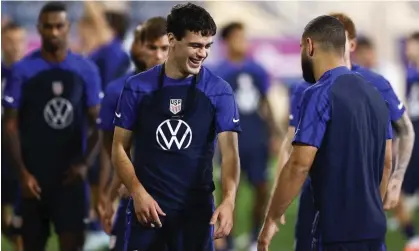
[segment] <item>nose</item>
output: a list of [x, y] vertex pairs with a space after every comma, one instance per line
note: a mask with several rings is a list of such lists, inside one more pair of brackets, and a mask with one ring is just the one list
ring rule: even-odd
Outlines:
[[156, 58], [159, 60], [162, 60], [164, 56], [164, 54], [162, 50], [157, 50], [156, 54]]
[[205, 48], [201, 48], [200, 49], [199, 48], [197, 52], [198, 58], [199, 56], [202, 60], [202, 58], [206, 58], [207, 54], [207, 49]]

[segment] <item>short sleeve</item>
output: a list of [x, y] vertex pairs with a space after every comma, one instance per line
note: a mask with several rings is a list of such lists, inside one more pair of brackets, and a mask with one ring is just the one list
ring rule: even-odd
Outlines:
[[87, 107], [91, 107], [99, 105], [101, 101], [101, 99], [103, 95], [101, 88], [101, 80], [98, 69], [92, 62], [89, 66], [90, 69], [87, 71], [84, 77], [85, 81], [86, 101], [86, 103]]
[[387, 139], [392, 139], [393, 137], [393, 129], [391, 124], [391, 120], [389, 120], [387, 128]]
[[2, 98], [2, 104], [4, 108], [7, 108], [18, 109], [20, 105], [21, 99], [21, 95], [22, 87], [24, 80], [23, 72], [16, 67], [16, 65], [12, 67], [11, 72], [10, 78], [8, 78], [5, 84], [5, 85]]
[[132, 131], [137, 120], [138, 113], [137, 109], [140, 102], [140, 97], [146, 93], [138, 91], [132, 90], [129, 86], [129, 82], [127, 82], [119, 97], [118, 104], [115, 113], [115, 119], [114, 121], [116, 126]]
[[396, 121], [400, 119], [405, 111], [404, 103], [400, 101], [389, 82], [383, 78], [380, 82], [381, 82], [378, 87], [378, 89], [382, 95], [385, 100], [387, 101], [390, 112], [390, 116], [392, 121]]
[[300, 113], [301, 113], [298, 125], [296, 129], [295, 137], [293, 143], [301, 143], [305, 144], [319, 148], [321, 144], [327, 127], [327, 123], [330, 119], [330, 106], [328, 94], [328, 89], [322, 88], [323, 89], [317, 88], [313, 89], [309, 89], [305, 91], [302, 98], [301, 103]]
[[226, 86], [225, 90], [222, 94], [216, 95], [215, 99], [216, 119], [216, 132], [219, 133], [227, 131], [241, 132], [240, 122], [238, 109], [232, 89], [226, 82]]
[[120, 93], [110, 88], [111, 84], [106, 89], [104, 97], [102, 100], [101, 105], [99, 116], [98, 125], [99, 128], [106, 131], [113, 131], [114, 127], [114, 119]]

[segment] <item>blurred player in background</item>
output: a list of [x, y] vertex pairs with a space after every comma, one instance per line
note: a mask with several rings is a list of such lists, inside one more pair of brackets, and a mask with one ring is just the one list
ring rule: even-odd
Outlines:
[[[138, 26], [135, 32], [134, 39], [131, 50], [131, 58], [136, 67], [136, 70], [112, 82], [107, 86], [101, 107], [99, 128], [103, 131], [103, 143], [105, 156], [101, 158], [107, 162], [110, 162], [114, 126], [113, 122], [119, 97], [124, 87], [125, 81], [130, 77], [164, 62], [167, 57], [169, 47], [169, 43], [166, 30], [166, 18], [156, 17], [146, 21], [142, 27]], [[102, 223], [106, 231], [111, 233], [111, 241], [110, 246], [111, 250], [123, 250], [124, 244], [126, 217], [126, 211], [129, 199], [128, 194], [124, 194], [121, 199], [116, 216], [112, 227], [112, 231], [110, 231], [113, 212], [113, 203], [116, 199], [121, 182], [117, 174], [114, 173], [110, 186], [107, 187], [109, 179], [102, 179], [101, 194], [105, 198], [101, 199], [103, 211], [102, 217]], [[110, 163], [105, 165], [106, 169], [102, 166], [101, 172], [107, 173], [107, 175], [100, 175], [109, 177], [111, 167]]]
[[259, 251], [267, 250], [272, 237], [278, 230], [276, 223], [299, 192], [310, 172], [311, 186], [316, 214], [315, 219], [307, 227], [313, 226], [313, 245], [304, 250], [346, 250], [350, 251], [369, 250], [379, 251], [383, 250], [386, 227], [386, 219], [382, 204], [391, 170], [391, 129], [389, 111], [383, 98], [364, 78], [348, 69], [345, 58], [346, 30], [339, 20], [330, 16], [320, 16], [311, 21], [306, 27], [303, 34], [301, 50], [303, 75], [305, 81], [314, 85], [306, 89], [301, 100], [299, 120], [290, 157], [278, 179], [259, 240]]
[[[209, 53], [216, 27], [213, 19], [204, 8], [189, 3], [174, 6], [167, 18], [167, 29], [170, 46], [169, 54], [166, 63], [134, 76], [128, 80], [121, 95], [115, 115], [115, 131], [112, 149], [112, 161], [122, 181], [132, 196], [127, 212], [129, 219], [126, 247], [130, 250], [137, 249], [155, 251], [164, 249], [189, 251], [196, 250], [213, 250], [213, 238], [223, 238], [230, 233], [233, 223], [233, 213], [240, 169], [238, 150], [237, 134], [240, 130], [239, 116], [231, 87], [224, 81], [202, 66]], [[212, 194], [214, 190], [212, 161], [216, 137], [220, 146], [222, 157], [222, 182], [223, 198], [215, 212]], [[135, 142], [134, 166], [128, 157], [132, 141]]]
[[[345, 48], [345, 61], [348, 68], [355, 72], [359, 73], [379, 90], [382, 96], [387, 102], [390, 112], [392, 124], [400, 141], [399, 145], [402, 151], [396, 151], [399, 156], [396, 156], [399, 160], [394, 170], [398, 172], [391, 178], [391, 184], [397, 188], [388, 193], [387, 202], [387, 207], [391, 208], [395, 207], [397, 202], [403, 180], [403, 177], [410, 159], [414, 140], [414, 132], [410, 121], [402, 103], [398, 98], [388, 81], [383, 77], [369, 70], [358, 65], [352, 64], [350, 57], [351, 53], [357, 46], [355, 25], [349, 17], [341, 13], [332, 13], [331, 16], [335, 17], [344, 24], [347, 40]], [[296, 228], [296, 250], [306, 250], [311, 247], [312, 238], [311, 233], [311, 226], [315, 216], [315, 209], [312, 200], [312, 192], [309, 180], [304, 185], [300, 198], [300, 203]], [[291, 99], [291, 105], [290, 126], [288, 140], [292, 138], [300, 116], [300, 111], [299, 103], [305, 89], [309, 84], [303, 81], [295, 90]], [[288, 154], [291, 148], [289, 145], [283, 150]]]
[[[417, 197], [419, 190], [419, 31], [409, 36], [406, 42], [406, 50], [405, 52], [410, 65], [407, 72], [407, 83], [406, 90], [407, 110], [412, 121], [416, 134], [416, 138], [413, 150], [413, 155], [406, 173], [406, 177], [403, 186], [403, 194], [401, 202], [396, 210], [397, 217], [405, 235], [409, 240], [406, 246], [406, 251], [415, 250], [419, 250], [419, 239], [413, 225], [413, 208], [409, 208], [407, 201], [412, 197], [414, 202]], [[412, 196], [416, 195], [416, 198]]]
[[[256, 250], [257, 246], [257, 236], [259, 232], [263, 218], [267, 201], [269, 195], [268, 180], [269, 142], [274, 142], [277, 136], [277, 129], [269, 102], [267, 97], [270, 85], [270, 78], [267, 72], [257, 63], [247, 56], [248, 47], [245, 28], [242, 23], [234, 22], [225, 26], [221, 31], [221, 37], [225, 43], [227, 52], [227, 58], [216, 67], [214, 72], [229, 83], [234, 91], [240, 114], [240, 123], [242, 128], [246, 133], [241, 134], [239, 138], [239, 148], [241, 159], [241, 168], [246, 174], [248, 179], [255, 189], [253, 209], [251, 239], [250, 250]], [[233, 245], [232, 234], [227, 238], [227, 249], [233, 249]]]
[[377, 59], [375, 50], [373, 42], [367, 37], [363, 36], [356, 38], [356, 47], [352, 55], [353, 55], [353, 61], [357, 64], [365, 68], [370, 69], [374, 69], [377, 65]]
[[[79, 33], [82, 39], [82, 44], [85, 52], [95, 63], [99, 69], [103, 91], [110, 82], [128, 73], [130, 65], [129, 55], [124, 51], [123, 44], [129, 25], [129, 20], [126, 13], [110, 10], [105, 10], [103, 4], [93, 1], [84, 1], [85, 12], [79, 23]], [[91, 207], [89, 230], [85, 247], [87, 249], [94, 249], [108, 242], [109, 238], [102, 230], [98, 219], [95, 210]], [[91, 189], [92, 206], [97, 204], [97, 198], [99, 182], [99, 159], [97, 159], [92, 167], [89, 171], [88, 176]]]
[[30, 54], [13, 66], [10, 78], [6, 85], [2, 102], [5, 109], [5, 134], [7, 138], [7, 146], [10, 150], [21, 181], [22, 195], [20, 204], [23, 222], [21, 232], [25, 250], [43, 250], [50, 234], [50, 222], [54, 223], [54, 228], [59, 237], [60, 250], [80, 250], [83, 246], [87, 204], [85, 176], [88, 166], [92, 165], [99, 140], [99, 133], [94, 122], [98, 116], [100, 99], [100, 78], [97, 68], [93, 63], [79, 55], [74, 54], [68, 50], [68, 36], [70, 27], [65, 6], [61, 3], [51, 2], [44, 5], [39, 14], [37, 27], [42, 41], [42, 48]]
[[[22, 250], [21, 238], [15, 235], [17, 234], [12, 226], [13, 211], [14, 209], [13, 205], [17, 202], [18, 190], [18, 178], [15, 169], [12, 167], [11, 162], [9, 149], [5, 145], [4, 126], [2, 126], [1, 169], [1, 184], [2, 188], [1, 203], [1, 220], [2, 234], [3, 234], [16, 245], [17, 250]], [[2, 26], [1, 33], [2, 60], [1, 77], [2, 84], [1, 87], [3, 92], [6, 83], [9, 81], [11, 73], [11, 66], [22, 58], [26, 51], [26, 33], [25, 29], [17, 24], [11, 22], [7, 22]], [[19, 223], [18, 218], [15, 218], [15, 224]]]

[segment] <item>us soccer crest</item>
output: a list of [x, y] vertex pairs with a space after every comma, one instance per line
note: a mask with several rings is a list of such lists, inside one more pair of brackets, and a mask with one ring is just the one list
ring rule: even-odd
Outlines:
[[63, 86], [62, 82], [58, 81], [56, 81], [52, 83], [52, 90], [54, 95], [58, 96], [62, 94], [63, 92]]
[[176, 115], [177, 114], [181, 111], [182, 107], [182, 99], [170, 99], [170, 104], [169, 108], [170, 112], [171, 112]]

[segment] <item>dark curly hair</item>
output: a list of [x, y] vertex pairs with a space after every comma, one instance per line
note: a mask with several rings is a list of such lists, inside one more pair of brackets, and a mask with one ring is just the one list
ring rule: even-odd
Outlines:
[[173, 33], [177, 40], [181, 40], [185, 35], [187, 31], [199, 33], [200, 32], [202, 36], [215, 36], [217, 28], [215, 23], [213, 19], [209, 13], [203, 8], [194, 4], [190, 3], [185, 4], [180, 4], [176, 5], [172, 8], [170, 13], [167, 17], [167, 33]]

